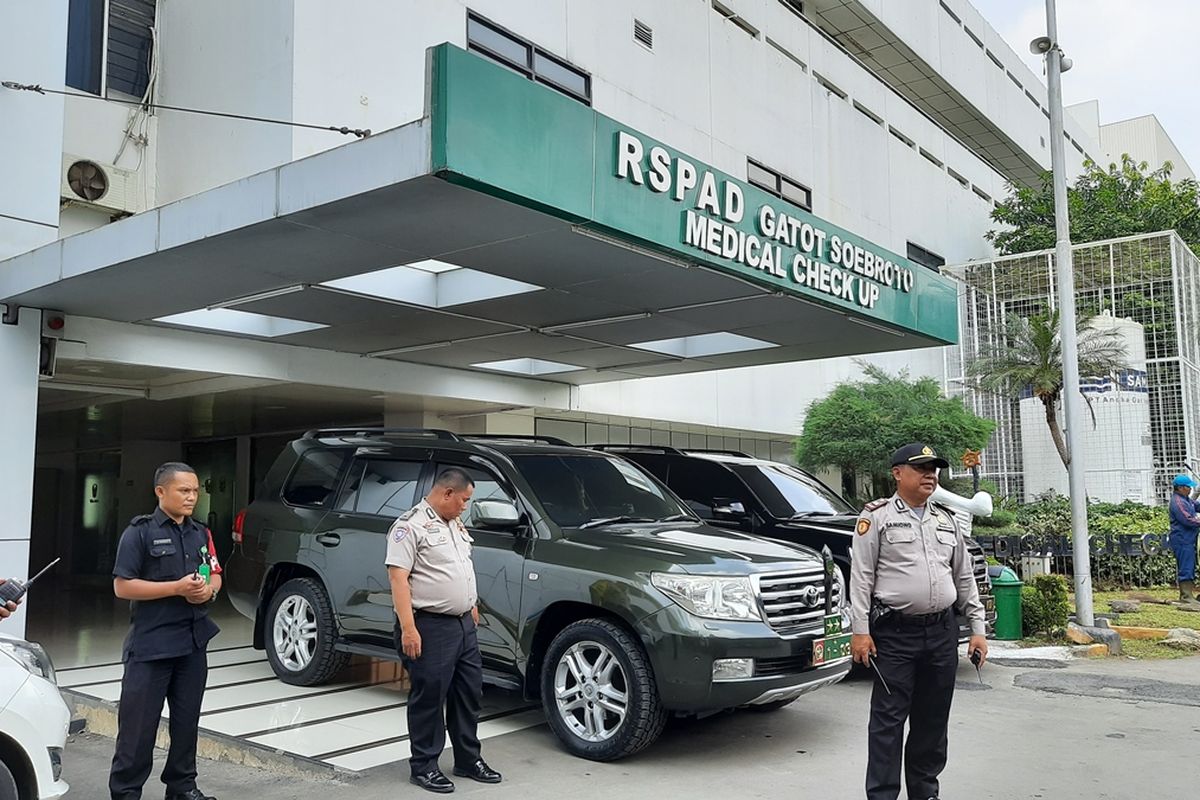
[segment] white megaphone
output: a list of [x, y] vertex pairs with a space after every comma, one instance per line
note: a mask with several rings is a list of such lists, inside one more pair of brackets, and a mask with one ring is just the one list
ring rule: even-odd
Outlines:
[[976, 493], [973, 497], [967, 498], [952, 492], [939, 485], [930, 497], [931, 501], [949, 507], [953, 512], [963, 534], [969, 536], [972, 528], [972, 520], [974, 516], [989, 517], [993, 514], [993, 498], [989, 493], [981, 491]]

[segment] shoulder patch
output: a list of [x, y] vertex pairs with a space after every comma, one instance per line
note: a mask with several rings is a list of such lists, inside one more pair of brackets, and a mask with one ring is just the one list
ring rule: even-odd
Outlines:
[[392, 532], [392, 540], [397, 543], [402, 542], [410, 532], [409, 525], [399, 522], [393, 525]]
[[888, 501], [887, 499], [878, 499], [869, 503], [864, 506], [864, 511], [874, 511], [887, 505]]
[[856, 529], [857, 535], [864, 535], [871, 529], [871, 521], [867, 518], [863, 517], [858, 519]]

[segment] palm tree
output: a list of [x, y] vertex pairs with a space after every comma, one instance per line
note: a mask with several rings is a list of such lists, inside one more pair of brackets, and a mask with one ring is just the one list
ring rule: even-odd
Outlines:
[[[1030, 318], [1009, 317], [1002, 340], [990, 352], [970, 366], [969, 372], [978, 388], [991, 393], [1012, 395], [1028, 389], [1043, 403], [1046, 422], [1056, 448], [1065, 467], [1069, 467], [1070, 458], [1058, 419], [1057, 412], [1064, 388], [1061, 339], [1059, 333], [1059, 315], [1057, 309], [1049, 314]], [[1077, 320], [1079, 372], [1081, 376], [1109, 376], [1127, 367], [1127, 352], [1119, 332], [1112, 328], [1099, 328], [1088, 325], [1092, 317], [1081, 317]]]

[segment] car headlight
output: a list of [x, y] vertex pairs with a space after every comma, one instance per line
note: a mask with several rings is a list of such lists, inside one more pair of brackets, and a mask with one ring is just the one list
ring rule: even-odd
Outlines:
[[56, 684], [56, 675], [51, 659], [42, 646], [38, 644], [14, 639], [0, 638], [0, 650], [15, 660], [30, 672]]
[[759, 620], [761, 616], [749, 577], [735, 577], [658, 573], [651, 573], [652, 584], [662, 591], [676, 603], [694, 615], [705, 618], [729, 620]]

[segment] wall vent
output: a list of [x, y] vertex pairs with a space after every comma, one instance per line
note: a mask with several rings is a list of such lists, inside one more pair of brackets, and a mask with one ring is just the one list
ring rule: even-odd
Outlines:
[[633, 31], [634, 40], [648, 49], [653, 50], [653, 29], [645, 23], [634, 18]]

